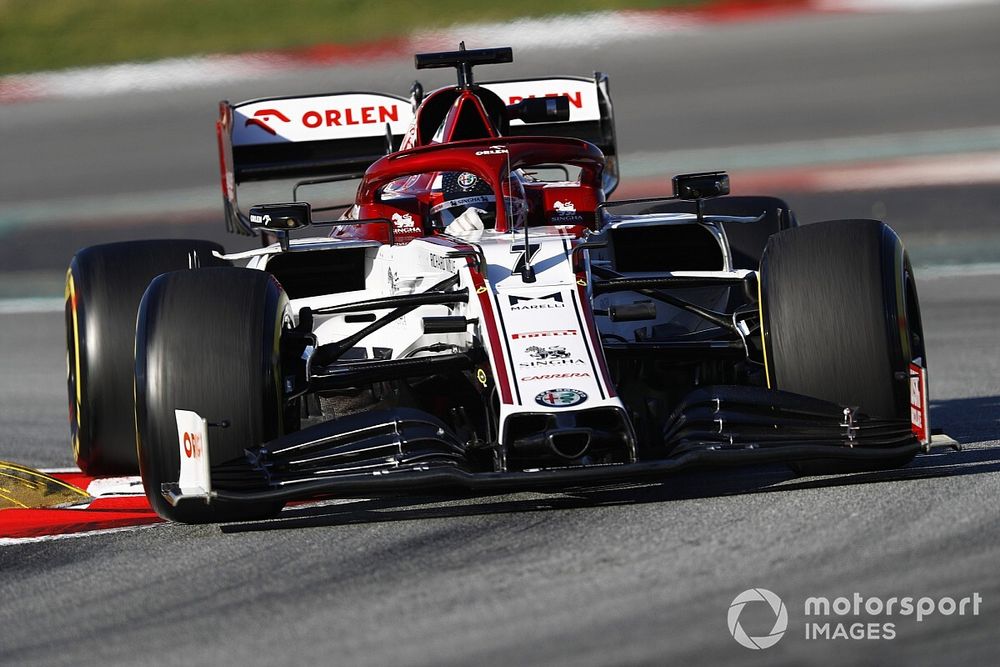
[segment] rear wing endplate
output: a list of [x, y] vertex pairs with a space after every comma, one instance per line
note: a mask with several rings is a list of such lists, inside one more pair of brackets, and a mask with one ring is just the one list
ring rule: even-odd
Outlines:
[[220, 101], [219, 118], [216, 125], [227, 231], [248, 235], [254, 233], [246, 216], [239, 210], [236, 187], [243, 182], [316, 177], [360, 177], [372, 163], [399, 145], [413, 118], [412, 106], [408, 98], [362, 91], [315, 96], [298, 96], [258, 99], [235, 104]]
[[506, 105], [515, 104], [526, 98], [566, 96], [569, 100], [570, 116], [569, 121], [526, 124], [519, 120], [511, 120], [509, 136], [544, 136], [577, 138], [595, 144], [606, 156], [603, 187], [608, 195], [617, 187], [619, 180], [619, 170], [613, 108], [609, 91], [609, 82], [606, 74], [596, 71], [593, 78], [577, 77], [562, 77], [510, 80], [476, 83], [498, 95]]

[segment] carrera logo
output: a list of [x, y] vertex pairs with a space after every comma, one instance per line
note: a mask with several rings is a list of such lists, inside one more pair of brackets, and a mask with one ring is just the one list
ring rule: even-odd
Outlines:
[[276, 132], [267, 122], [272, 122], [272, 118], [280, 121], [284, 123], [290, 122], [290, 119], [277, 109], [260, 109], [254, 113], [253, 118], [248, 118], [245, 122], [245, 127], [253, 125], [261, 128], [274, 136]]
[[568, 372], [566, 373], [553, 373], [529, 376], [520, 378], [520, 380], [525, 382], [530, 381], [538, 381], [560, 379], [583, 378], [591, 377], [590, 373], [582, 372]]
[[203, 451], [202, 439], [201, 439], [200, 435], [187, 432], [185, 432], [183, 436], [183, 449], [184, 453], [187, 458], [201, 458]]
[[578, 335], [578, 330], [554, 330], [552, 331], [541, 331], [521, 333], [515, 333], [511, 335], [512, 340], [527, 339], [555, 336], [574, 336]]
[[358, 108], [328, 109], [322, 111], [312, 110], [305, 112], [302, 117], [302, 124], [309, 128], [317, 128], [321, 126], [345, 126], [369, 124], [384, 124], [390, 121], [399, 121], [399, 108], [395, 105], [388, 106], [380, 105], [378, 106], [365, 106]]
[[[566, 97], [569, 99], [570, 105], [579, 109], [583, 107], [582, 92], [577, 91], [573, 93], [564, 92], [560, 93], [547, 93], [541, 96], [544, 97]], [[521, 96], [510, 96], [508, 104], [511, 105], [518, 103], [525, 99], [533, 99], [539, 96], [534, 95]]]
[[513, 295], [509, 295], [509, 302], [512, 310], [540, 309], [559, 308], [564, 308], [563, 297], [562, 293], [557, 292], [549, 295], [534, 297]]

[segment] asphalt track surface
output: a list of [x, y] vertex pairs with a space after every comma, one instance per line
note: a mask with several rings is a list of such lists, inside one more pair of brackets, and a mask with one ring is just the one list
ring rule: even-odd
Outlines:
[[[161, 525], [127, 532], [0, 546], [0, 664], [535, 664], [791, 663], [806, 664], [995, 664], [1000, 658], [1000, 594], [997, 492], [1000, 487], [1000, 365], [995, 342], [1000, 315], [1000, 274], [919, 280], [932, 376], [932, 422], [966, 445], [964, 452], [926, 455], [900, 470], [832, 477], [794, 477], [781, 466], [704, 472], [665, 479], [662, 484], [551, 495], [356, 501], [286, 510], [277, 522], [204, 527]], [[930, 130], [995, 123], [997, 28], [1000, 12], [990, 8], [883, 17], [843, 17], [724, 27], [715, 43], [692, 41], [683, 57], [672, 42], [634, 44], [594, 56], [595, 65], [613, 71], [640, 71], [681, 90], [653, 94], [637, 73], [614, 81], [623, 153], [652, 143], [720, 146], [790, 138], [868, 135], [904, 127]], [[190, 145], [191, 127], [210, 127], [216, 90], [161, 97], [0, 107], [5, 150], [1, 203], [146, 189], [153, 175], [171, 190], [215, 179], [211, 134]], [[0, 315], [0, 458], [38, 466], [68, 465], [61, 315], [55, 313]], [[815, 195], [786, 193], [805, 220], [883, 211], [903, 235], [931, 237], [942, 225], [955, 236], [987, 234], [996, 219], [997, 187], [979, 186]], [[979, 616], [826, 618], [822, 620], [895, 622], [894, 640], [806, 640], [803, 601], [810, 596], [849, 596], [983, 597]], [[789, 631], [777, 645], [762, 652], [743, 649], [729, 636], [725, 615], [735, 595], [754, 586], [771, 589], [788, 605]], [[4, 270], [49, 272], [69, 259], [56, 234], [31, 236], [7, 231]], [[70, 241], [109, 233], [140, 234], [128, 227], [91, 220], [80, 230], [57, 227]], [[524, 72], [578, 72], [580, 59], [558, 53], [525, 67]], [[405, 67], [378, 66], [337, 87], [346, 88], [379, 72], [402, 89], [412, 76]], [[741, 621], [750, 634], [766, 634], [773, 620], [749, 608]], [[224, 91], [233, 98], [299, 90], [291, 81], [275, 90], [264, 80], [259, 89]], [[143, 114], [155, 117], [156, 139], [149, 147]], [[774, 85], [774, 94], [753, 96], [754, 82]], [[13, 284], [29, 294], [36, 284]]]

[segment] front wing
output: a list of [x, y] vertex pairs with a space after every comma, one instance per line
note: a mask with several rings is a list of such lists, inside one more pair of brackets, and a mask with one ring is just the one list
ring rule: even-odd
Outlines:
[[697, 389], [683, 400], [665, 427], [663, 443], [636, 462], [486, 471], [471, 464], [490, 454], [489, 444], [466, 445], [433, 415], [409, 408], [362, 413], [319, 424], [246, 450], [245, 458], [223, 462], [208, 462], [208, 422], [198, 437], [206, 440], [194, 459], [180, 438], [181, 472], [179, 482], [163, 484], [162, 493], [170, 503], [221, 500], [229, 502], [287, 501], [324, 495], [347, 496], [387, 495], [453, 489], [492, 493], [537, 489], [552, 490], [633, 480], [653, 481], [685, 468], [802, 461], [819, 459], [867, 462], [906, 460], [923, 448], [906, 421], [873, 419], [836, 404], [784, 392], [747, 387], [716, 386]]

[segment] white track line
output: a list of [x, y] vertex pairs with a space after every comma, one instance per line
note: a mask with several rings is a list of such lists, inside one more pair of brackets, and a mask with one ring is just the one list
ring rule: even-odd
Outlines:
[[26, 298], [12, 298], [0, 299], [0, 314], [38, 314], [62, 312], [65, 306], [65, 299], [58, 297], [28, 297]]
[[663, 175], [663, 165], [669, 164], [676, 173], [721, 168], [731, 171], [771, 169], [820, 165], [838, 165], [843, 163], [929, 156], [954, 156], [963, 160], [987, 151], [1000, 151], [1000, 125], [966, 128], [952, 128], [780, 142], [767, 144], [750, 144], [681, 150], [635, 152], [622, 156], [621, 161], [624, 179]]
[[979, 155], [945, 156], [923, 160], [902, 161], [895, 164], [884, 164], [849, 166], [818, 171], [809, 191], [836, 191], [884, 189], [906, 187], [920, 187], [947, 186], [1000, 183], [1000, 152]]
[[43, 542], [96, 536], [135, 531], [145, 529], [160, 527], [165, 524], [160, 523], [154, 524], [145, 524], [133, 526], [127, 526], [97, 530], [28, 537], [0, 537], [0, 547]]
[[1000, 275], [1000, 262], [980, 262], [965, 264], [950, 264], [919, 266], [914, 267], [918, 281], [932, 280], [945, 278], [968, 277], [979, 277]]

